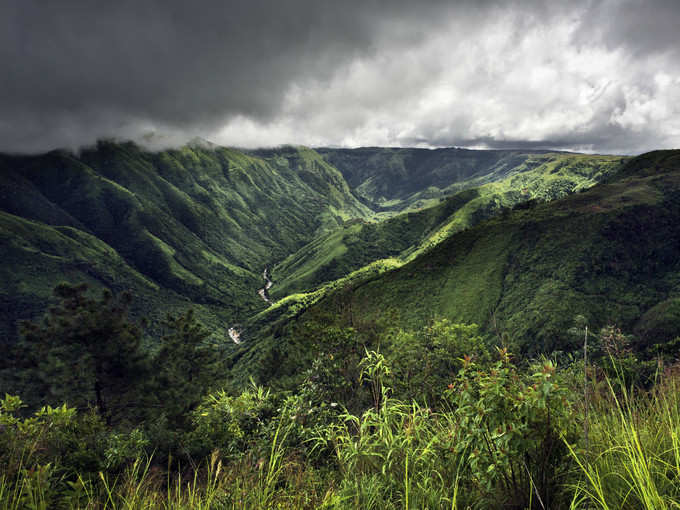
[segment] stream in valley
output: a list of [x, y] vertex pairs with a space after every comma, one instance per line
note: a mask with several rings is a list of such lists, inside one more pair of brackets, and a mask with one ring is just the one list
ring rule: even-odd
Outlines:
[[[262, 275], [265, 283], [264, 287], [257, 291], [258, 295], [268, 304], [271, 305], [272, 301], [270, 300], [268, 290], [273, 286], [273, 282], [270, 280], [269, 275], [268, 269], [269, 268], [265, 267]], [[242, 344], [241, 335], [242, 332], [238, 326], [233, 326], [228, 329], [229, 336], [235, 344]]]

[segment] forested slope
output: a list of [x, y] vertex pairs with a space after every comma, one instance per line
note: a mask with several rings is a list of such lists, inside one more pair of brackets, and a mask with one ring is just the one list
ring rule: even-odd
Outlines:
[[577, 349], [580, 341], [569, 332], [576, 314], [584, 316], [594, 329], [611, 323], [636, 334], [634, 348], [651, 353], [680, 334], [680, 150], [649, 153], [631, 160], [618, 176], [611, 176], [609, 182], [549, 203], [529, 202], [454, 235], [402, 266], [347, 283], [269, 330], [250, 354], [244, 346], [243, 363], [253, 369], [272, 352], [281, 359], [295, 359], [305, 347], [298, 339], [312, 337], [309, 327], [351, 327], [359, 337], [381, 335], [394, 328], [417, 331], [434, 318], [446, 318], [455, 322], [478, 323], [489, 335], [506, 335], [515, 350], [528, 355]]
[[[280, 296], [342, 276], [382, 257], [415, 253], [424, 243], [439, 239], [519, 201], [532, 198], [552, 198], [590, 185], [613, 171], [624, 158], [504, 151], [358, 149], [349, 151], [319, 150], [291, 147], [245, 152], [198, 142], [177, 150], [149, 152], [133, 144], [103, 141], [77, 154], [61, 150], [35, 156], [0, 155], [0, 226], [3, 288], [0, 292], [0, 336], [13, 338], [17, 319], [33, 318], [47, 309], [52, 288], [61, 281], [84, 281], [116, 291], [129, 289], [139, 297], [134, 313], [157, 319], [169, 311], [194, 306], [199, 316], [221, 337], [233, 321], [242, 321], [266, 305], [257, 295], [263, 268], [284, 261], [275, 275], [281, 284], [273, 289]], [[421, 204], [438, 206], [417, 216], [401, 216], [384, 224], [373, 223], [377, 218], [396, 214], [382, 212], [385, 200], [412, 209]], [[392, 183], [379, 194], [367, 194], [367, 181]], [[482, 182], [488, 183], [479, 192], [459, 193]], [[405, 172], [398, 180], [394, 174], [397, 162]]]
[[84, 281], [118, 290], [128, 288], [144, 298], [139, 301], [140, 312], [160, 314], [176, 306], [198, 305], [203, 319], [222, 330], [237, 316], [254, 312], [264, 305], [256, 293], [264, 265], [283, 258], [317, 236], [338, 227], [348, 218], [371, 216], [371, 211], [354, 198], [340, 174], [317, 158], [301, 157], [293, 164], [286, 161], [274, 163], [235, 150], [194, 146], [158, 153], [147, 152], [132, 144], [102, 143], [77, 155], [59, 150], [40, 156], [0, 156], [0, 235], [2, 239], [2, 337], [10, 336], [16, 320], [45, 310], [52, 287], [61, 280]]
[[[640, 156], [631, 162], [619, 179], [558, 201], [511, 213], [455, 235], [425, 255], [404, 266], [360, 287], [347, 296], [363, 316], [372, 317], [394, 309], [403, 325], [422, 323], [432, 316], [444, 316], [459, 321], [489, 324], [494, 315], [504, 329], [514, 334], [525, 350], [535, 352], [566, 348], [566, 332], [574, 315], [583, 314], [595, 324], [614, 322], [629, 329], [646, 330], [652, 328], [642, 320], [647, 312], [662, 303], [680, 298], [680, 168], [678, 151]], [[669, 339], [645, 335], [643, 342], [661, 342]]]
[[[298, 292], [344, 276], [355, 270], [382, 258], [397, 257], [403, 262], [434, 246], [455, 232], [459, 232], [521, 203], [533, 201], [550, 201], [587, 188], [615, 174], [627, 158], [556, 153], [526, 154], [507, 153], [503, 159], [503, 164], [475, 178], [453, 182], [436, 193], [446, 194], [448, 190], [467, 188], [450, 196], [426, 201], [437, 205], [400, 214], [379, 222], [355, 221], [325, 236], [316, 239], [288, 257], [274, 268], [274, 278], [278, 281], [272, 295], [282, 297], [292, 292]], [[444, 156], [450, 156], [461, 166], [461, 161], [456, 159], [459, 150], [447, 150], [443, 152], [435, 151], [428, 164], [441, 163]], [[373, 157], [392, 153], [392, 149], [385, 149], [383, 153], [372, 150]], [[363, 164], [355, 157], [351, 161], [361, 169]], [[481, 151], [462, 151], [464, 155]], [[357, 153], [363, 155], [365, 151], [358, 148]], [[385, 177], [376, 170], [376, 177]], [[509, 167], [511, 161], [518, 166]], [[453, 179], [461, 176], [448, 175]]]

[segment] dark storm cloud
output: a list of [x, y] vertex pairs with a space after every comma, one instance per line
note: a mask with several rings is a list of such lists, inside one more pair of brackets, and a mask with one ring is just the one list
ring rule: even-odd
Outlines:
[[679, 9], [674, 1], [599, 1], [555, 2], [351, 0], [235, 1], [118, 1], [114, 2], [11, 0], [0, 5], [0, 151], [37, 151], [60, 146], [77, 147], [103, 137], [142, 139], [156, 146], [179, 144], [199, 135], [229, 145], [261, 146], [282, 143], [317, 145], [476, 145], [494, 147], [510, 145], [629, 152], [655, 146], [679, 144], [680, 130], [677, 120], [680, 79], [676, 39]]
[[[416, 25], [443, 7], [436, 2], [420, 2], [250, 1], [235, 2], [137, 1], [96, 2], [80, 1], [41, 2], [25, 0], [1, 4], [0, 11], [0, 60], [4, 72], [0, 82], [1, 138], [2, 149], [40, 147], [56, 141], [94, 134], [138, 129], [146, 123], [187, 130], [210, 128], [228, 116], [241, 114], [256, 119], [265, 119], [276, 113], [291, 82], [311, 76], [321, 81], [349, 59], [371, 51], [378, 35], [390, 30], [392, 20], [412, 20]], [[418, 29], [403, 33], [404, 39], [419, 37]]]

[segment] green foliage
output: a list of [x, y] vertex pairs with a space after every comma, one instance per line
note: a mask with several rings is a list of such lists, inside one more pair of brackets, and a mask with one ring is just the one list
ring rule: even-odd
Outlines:
[[359, 383], [366, 382], [369, 384], [374, 408], [378, 410], [387, 397], [389, 392], [385, 385], [385, 379], [391, 374], [391, 370], [383, 355], [375, 351], [366, 351], [365, 356], [358, 365], [360, 369]]
[[235, 397], [229, 396], [225, 391], [219, 391], [204, 398], [200, 405], [191, 413], [193, 426], [187, 437], [187, 444], [190, 451], [195, 454], [204, 456], [217, 448], [228, 459], [236, 459], [251, 447], [264, 446], [270, 420], [276, 413], [277, 400], [271, 392], [260, 387], [254, 386]]
[[637, 390], [633, 392], [626, 391], [624, 382], [613, 379], [606, 380], [608, 386], [602, 399], [593, 406], [595, 412], [591, 413], [591, 451], [585, 451], [570, 447], [570, 453], [577, 462], [583, 476], [574, 486], [574, 500], [581, 508], [586, 506], [606, 510], [616, 508], [630, 508], [650, 510], [678, 508], [680, 504], [680, 393], [677, 365], [661, 374], [659, 384], [648, 392]]
[[94, 412], [79, 412], [74, 408], [64, 405], [57, 407], [45, 406], [24, 419], [19, 413], [24, 405], [19, 397], [7, 395], [0, 403], [0, 465], [4, 466], [1, 473], [6, 482], [12, 480], [16, 483], [30, 482], [31, 470], [42, 469], [49, 479], [44, 482], [58, 486], [81, 477], [92, 479], [103, 469], [116, 474], [130, 462], [144, 453], [149, 441], [141, 430], [135, 429], [128, 432], [113, 432]]
[[486, 498], [504, 507], [519, 508], [530, 508], [532, 497], [537, 496], [536, 507], [553, 508], [560, 500], [560, 486], [567, 471], [564, 461], [566, 451], [562, 437], [574, 438], [571, 395], [566, 387], [556, 376], [556, 368], [550, 360], [544, 360], [531, 366], [529, 376], [523, 376], [510, 360], [510, 356], [505, 349], [499, 349], [500, 360], [488, 368], [479, 367], [467, 357], [458, 376], [447, 392], [455, 418], [454, 451], [465, 457], [465, 466], [470, 482]]
[[480, 335], [478, 326], [451, 323], [447, 318], [433, 321], [418, 332], [398, 331], [390, 341], [388, 355], [393, 372], [391, 380], [391, 385], [396, 395], [407, 400], [417, 400], [433, 407], [437, 407], [445, 389], [460, 367], [460, 363], [465, 356], [483, 365], [489, 361], [490, 356], [485, 343]]
[[[560, 370], [546, 359], [518, 368], [504, 349], [499, 349], [499, 360], [477, 363], [467, 354], [457, 375], [444, 394], [447, 404], [435, 410], [410, 399], [397, 399], [389, 385], [395, 375], [388, 356], [368, 350], [356, 364], [357, 389], [367, 393], [364, 408], [354, 412], [325, 399], [311, 372], [295, 392], [278, 393], [253, 385], [236, 397], [219, 390], [206, 397], [191, 414], [193, 428], [180, 440], [193, 460], [191, 469], [167, 466], [167, 473], [143, 452], [157, 440], [136, 429], [125, 432], [108, 427], [96, 413], [81, 413], [66, 406], [43, 409], [28, 418], [18, 416], [23, 404], [18, 397], [7, 396], [0, 404], [0, 493], [0, 508], [226, 508], [439, 509], [620, 508], [671, 509], [679, 505], [680, 413], [677, 366], [662, 372], [654, 389], [631, 394], [624, 383], [606, 379], [607, 391], [592, 378], [589, 402], [580, 400], [579, 365]], [[452, 346], [476, 336], [476, 328], [436, 321], [425, 332], [445, 345], [446, 331], [453, 335]], [[596, 336], [621, 375], [619, 359], [625, 359], [625, 334], [609, 327]], [[586, 405], [590, 407], [590, 440], [586, 443], [578, 436]]]
[[[677, 314], [679, 181], [673, 153], [653, 154], [631, 161], [624, 177], [556, 202], [545, 202], [585, 188], [613, 171], [619, 159], [549, 154], [489, 153], [469, 167], [463, 160], [483, 156], [462, 150], [446, 167], [436, 167], [450, 151], [357, 151], [366, 165], [352, 174], [346, 165], [353, 153], [286, 148], [252, 154], [194, 148], [149, 155], [131, 145], [105, 144], [78, 157], [61, 153], [39, 160], [0, 157], [0, 187], [19, 183], [32, 199], [13, 198], [0, 215], [0, 252], [8, 261], [2, 299], [32, 315], [49, 279], [41, 265], [60, 274], [88, 274], [88, 281], [118, 288], [132, 281], [149, 300], [136, 309], [125, 294], [105, 293], [96, 298], [82, 286], [59, 286], [59, 302], [40, 323], [24, 323], [21, 347], [3, 365], [22, 367], [31, 416], [16, 396], [0, 401], [0, 508], [564, 508], [678, 508], [678, 376], [662, 364], [674, 361]], [[279, 260], [315, 238], [285, 264], [298, 282], [335, 277], [385, 253], [400, 256], [373, 264], [314, 291], [282, 300], [246, 323], [243, 346], [222, 342], [220, 319], [263, 309], [255, 294], [262, 266]], [[379, 223], [365, 222], [372, 214], [352, 196], [353, 192], [386, 215], [438, 201], [439, 206]], [[494, 362], [485, 347], [491, 334], [520, 349], [522, 363], [514, 364], [504, 349]], [[152, 310], [151, 342], [131, 318]], [[559, 350], [560, 371], [552, 361], [528, 362], [530, 354]], [[423, 178], [406, 186], [394, 176], [425, 168]], [[589, 362], [585, 370], [578, 356], [589, 323]], [[250, 374], [269, 385], [238, 390], [238, 383]], [[571, 316], [584, 316], [577, 335], [569, 333]], [[474, 183], [478, 187], [440, 202], [441, 197]], [[578, 436], [588, 410], [589, 438]], [[330, 162], [337, 157], [351, 186]], [[511, 212], [511, 205], [527, 200], [535, 201]], [[493, 171], [467, 175], [471, 167]], [[608, 323], [636, 332], [634, 338]], [[45, 162], [60, 171], [40, 171]], [[195, 312], [180, 312], [192, 300]]]
[[[365, 200], [387, 211], [397, 211], [422, 207], [463, 188], [477, 186], [511, 176], [516, 180], [516, 187], [532, 194], [534, 181], [527, 174], [537, 168], [555, 185], [545, 190], [539, 196], [560, 196], [576, 187], [580, 187], [590, 176], [598, 180], [616, 170], [627, 158], [607, 156], [593, 156], [553, 153], [528, 153], [520, 151], [480, 151], [451, 148], [433, 150], [405, 148], [363, 148], [359, 149], [318, 149], [319, 153], [342, 173], [350, 185]], [[581, 177], [579, 181], [574, 181], [573, 176]]]
[[93, 406], [107, 423], [117, 422], [132, 418], [142, 406], [139, 384], [148, 370], [147, 359], [141, 350], [142, 333], [140, 328], [129, 319], [128, 314], [131, 297], [127, 292], [116, 296], [105, 290], [99, 299], [89, 298], [87, 284], [75, 285], [61, 284], [55, 288], [54, 293], [60, 300], [59, 304], [51, 308], [41, 323], [23, 322], [21, 330], [22, 338], [20, 359], [27, 367], [26, 374], [37, 387], [33, 394], [42, 396], [43, 402], [66, 402], [73, 406], [85, 409]]
[[671, 298], [656, 305], [646, 312], [641, 318], [635, 329], [637, 335], [640, 339], [643, 345], [658, 345], [662, 346], [670, 340], [680, 336], [680, 298]]
[[325, 317], [318, 317], [302, 324], [294, 331], [289, 342], [285, 345], [277, 344], [261, 358], [255, 368], [261, 380], [269, 381], [275, 379], [279, 388], [292, 390], [306, 384], [312, 386], [316, 401], [325, 402], [336, 402], [353, 410], [360, 409], [371, 400], [369, 394], [361, 390], [359, 379], [361, 369], [359, 364], [364, 355], [366, 349], [375, 346], [378, 341], [377, 332], [368, 326], [361, 325], [357, 328], [347, 327], [337, 327], [327, 324]]
[[338, 494], [343, 504], [355, 508], [401, 507], [406, 508], [439, 508], [456, 507], [458, 480], [457, 464], [450, 454], [447, 430], [442, 425], [446, 420], [414, 402], [410, 404], [390, 398], [390, 388], [384, 385], [391, 372], [383, 355], [371, 350], [361, 362], [361, 375], [370, 385], [374, 399], [373, 406], [359, 416], [346, 412], [325, 427], [321, 427], [315, 441], [317, 448], [333, 449], [342, 478]]
[[322, 445], [331, 444], [336, 453], [337, 464], [344, 477], [339, 492], [341, 497], [352, 502], [352, 508], [373, 508], [384, 505], [406, 508], [449, 508], [456, 484], [456, 460], [442, 448], [445, 438], [430, 410], [414, 404], [410, 405], [386, 398], [378, 409], [371, 409], [358, 416], [349, 414], [342, 416], [340, 422], [330, 426], [319, 440]]

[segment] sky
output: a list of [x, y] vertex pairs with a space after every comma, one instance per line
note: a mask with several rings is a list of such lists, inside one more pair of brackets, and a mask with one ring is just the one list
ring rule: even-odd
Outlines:
[[26, 153], [87, 146], [102, 138], [136, 141], [154, 149], [175, 147], [200, 137], [220, 145], [248, 148], [288, 144], [314, 146], [373, 146], [553, 149], [603, 153], [636, 154], [657, 148], [680, 148], [680, 1], [676, 0], [448, 0], [219, 0], [118, 0], [111, 2], [92, 0], [3, 0], [0, 11], [0, 152]]

